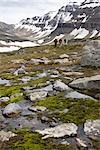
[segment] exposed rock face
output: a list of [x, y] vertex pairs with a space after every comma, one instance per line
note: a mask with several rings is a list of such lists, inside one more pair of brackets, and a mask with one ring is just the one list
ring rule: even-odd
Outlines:
[[8, 104], [4, 109], [3, 114], [4, 115], [8, 117], [12, 116], [13, 115], [17, 115], [21, 112], [21, 108], [18, 104], [14, 103], [10, 103], [12, 104]]
[[72, 88], [76, 88], [82, 90], [83, 89], [84, 90], [85, 89], [90, 90], [94, 89], [95, 90], [100, 90], [100, 75], [96, 75], [96, 76], [81, 78], [77, 79], [73, 81], [69, 84]]
[[3, 141], [1, 142], [6, 141], [10, 141], [8, 140], [12, 137], [15, 137], [16, 135], [17, 134], [10, 132], [12, 131], [6, 132], [2, 130], [1, 132], [0, 130], [0, 141]]
[[63, 137], [67, 135], [68, 136], [75, 136], [77, 134], [77, 130], [78, 128], [75, 124], [71, 123], [65, 123], [67, 124], [62, 124], [52, 128], [48, 128], [44, 130], [40, 131], [42, 130], [37, 130], [37, 132], [38, 132], [43, 135], [44, 135], [43, 139], [45, 139], [51, 137], [58, 138]]
[[98, 40], [94, 41], [92, 41], [87, 44], [84, 48], [83, 51], [84, 49], [83, 57], [82, 55], [81, 65], [84, 66], [85, 66], [100, 67], [100, 41]]
[[91, 137], [92, 136], [97, 137], [95, 136], [100, 137], [100, 120], [92, 120], [94, 121], [89, 120], [91, 121], [86, 121], [86, 123], [84, 125], [84, 130], [86, 134], [87, 135]]

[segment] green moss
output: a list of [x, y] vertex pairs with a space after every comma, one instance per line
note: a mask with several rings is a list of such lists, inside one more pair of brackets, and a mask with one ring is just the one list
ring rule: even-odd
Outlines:
[[14, 138], [13, 138], [8, 142], [3, 143], [2, 148], [2, 150], [5, 146], [5, 149], [3, 150], [7, 149], [8, 150], [14, 149], [12, 150], [75, 150], [71, 147], [66, 145], [62, 145], [54, 143], [53, 139], [49, 139], [45, 140], [42, 139], [42, 136], [37, 133], [33, 133], [29, 131], [25, 130], [21, 130], [16, 132], [17, 134], [18, 135]]
[[[88, 99], [67, 99], [63, 97], [59, 96], [51, 96], [53, 97], [49, 97], [41, 101], [37, 102], [37, 105], [44, 106], [53, 111], [52, 116], [53, 116], [57, 117], [61, 119], [61, 121], [66, 122], [73, 122], [77, 124], [81, 124], [85, 122], [88, 119], [100, 119], [100, 101], [96, 101]], [[61, 110], [67, 109], [66, 108], [70, 110], [66, 113], [63, 113], [59, 112], [60, 109]], [[58, 112], [56, 111], [56, 114], [54, 110], [57, 110], [58, 110]]]

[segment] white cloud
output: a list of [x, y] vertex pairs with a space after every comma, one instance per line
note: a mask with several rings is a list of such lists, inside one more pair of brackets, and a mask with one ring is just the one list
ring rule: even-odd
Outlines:
[[[69, 2], [72, 2], [73, 0], [4, 0], [0, 0], [0, 21], [3, 21], [9, 23], [16, 23], [22, 19], [25, 18], [30, 17], [34, 17], [36, 15], [42, 15], [48, 12], [49, 11], [54, 11], [58, 9], [64, 5], [65, 5]], [[85, 1], [83, 0], [74, 0], [74, 1], [80, 2], [81, 1]]]

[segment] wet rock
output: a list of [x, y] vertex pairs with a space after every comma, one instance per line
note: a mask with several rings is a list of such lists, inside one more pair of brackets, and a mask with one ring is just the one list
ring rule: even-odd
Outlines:
[[84, 131], [87, 136], [92, 137], [99, 137], [100, 139], [100, 120], [92, 120], [94, 121], [89, 120], [88, 122], [88, 119], [84, 125]]
[[62, 124], [52, 128], [48, 128], [43, 130], [37, 130], [35, 131], [43, 135], [44, 136], [43, 139], [45, 139], [51, 137], [58, 138], [66, 136], [74, 136], [78, 133], [77, 132], [78, 127], [73, 123], [64, 123], [66, 124]]
[[5, 141], [10, 141], [8, 140], [12, 137], [18, 136], [16, 134], [11, 132], [12, 131], [6, 132], [2, 130], [1, 132], [0, 130], [0, 141], [4, 142]]
[[73, 81], [69, 84], [70, 87], [75, 88], [82, 90], [84, 89], [93, 90], [100, 90], [100, 75], [96, 75], [96, 76], [81, 78], [77, 79]]
[[55, 81], [55, 82], [53, 86], [54, 89], [58, 91], [65, 91], [65, 90], [69, 91], [71, 89], [64, 83], [60, 81], [62, 80], [59, 80]]
[[47, 108], [42, 106], [32, 106], [28, 108], [30, 109], [29, 110], [33, 111], [34, 112], [42, 112], [46, 111]]
[[41, 100], [42, 99], [46, 97], [48, 93], [49, 92], [43, 91], [39, 91], [31, 93], [28, 95], [28, 96], [31, 101]]
[[21, 111], [21, 107], [19, 105], [15, 103], [10, 103], [12, 104], [9, 104], [4, 108], [3, 115], [9, 117], [10, 117], [14, 115], [18, 115]]
[[71, 91], [73, 92], [70, 92], [64, 96], [67, 98], [73, 98], [82, 99], [80, 98], [85, 99], [93, 99], [93, 98], [87, 95], [83, 94], [80, 93], [76, 91]]

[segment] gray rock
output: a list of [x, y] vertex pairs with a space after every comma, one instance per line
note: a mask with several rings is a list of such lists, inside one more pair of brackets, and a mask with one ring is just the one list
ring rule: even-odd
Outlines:
[[10, 103], [12, 104], [8, 104], [4, 109], [3, 114], [4, 115], [9, 117], [13, 115], [17, 115], [21, 112], [21, 108], [18, 104], [14, 103]]
[[92, 41], [87, 44], [84, 48], [85, 53], [84, 51], [81, 61], [81, 65], [84, 66], [94, 66], [92, 67], [96, 66], [94, 67], [100, 67], [100, 40], [95, 40], [97, 41]]
[[0, 122], [6, 121], [5, 120], [5, 119], [3, 115], [2, 116], [2, 111], [0, 109]]
[[60, 81], [62, 80], [59, 80], [55, 81], [55, 82], [53, 86], [55, 90], [60, 91], [67, 91], [65, 90], [70, 91], [70, 88], [64, 83]]
[[91, 136], [95, 137], [99, 137], [100, 139], [100, 120], [92, 120], [94, 121], [90, 120], [87, 120], [85, 124], [84, 125], [84, 131], [87, 136], [91, 137]]
[[17, 69], [14, 73], [14, 75], [19, 76], [17, 75], [23, 74], [27, 74], [26, 70], [25, 72], [25, 67], [23, 65], [21, 68]]
[[48, 93], [49, 92], [43, 91], [37, 91], [29, 94], [29, 99], [32, 101], [40, 100], [46, 97]]
[[83, 94], [80, 93], [76, 91], [71, 91], [73, 92], [70, 92], [66, 95], [64, 96], [67, 98], [73, 98], [82, 99], [80, 98], [85, 99], [93, 99], [93, 98], [87, 95]]
[[0, 130], [0, 141], [4, 142], [5, 141], [10, 141], [8, 140], [12, 137], [18, 136], [16, 134], [11, 132], [12, 131], [6, 132], [2, 130], [1, 132]]
[[73, 81], [69, 84], [70, 87], [80, 89], [87, 89], [92, 90], [90, 89], [95, 90], [100, 90], [100, 75], [96, 75], [96, 76], [81, 78], [77, 79]]
[[46, 111], [47, 108], [42, 106], [32, 106], [28, 108], [30, 109], [29, 110], [33, 111], [34, 112], [42, 112]]
[[43, 130], [37, 130], [35, 131], [43, 135], [44, 136], [43, 139], [50, 138], [48, 137], [60, 138], [66, 136], [74, 136], [78, 133], [77, 132], [78, 127], [73, 123], [66, 123], [62, 124], [52, 128], [48, 128]]

